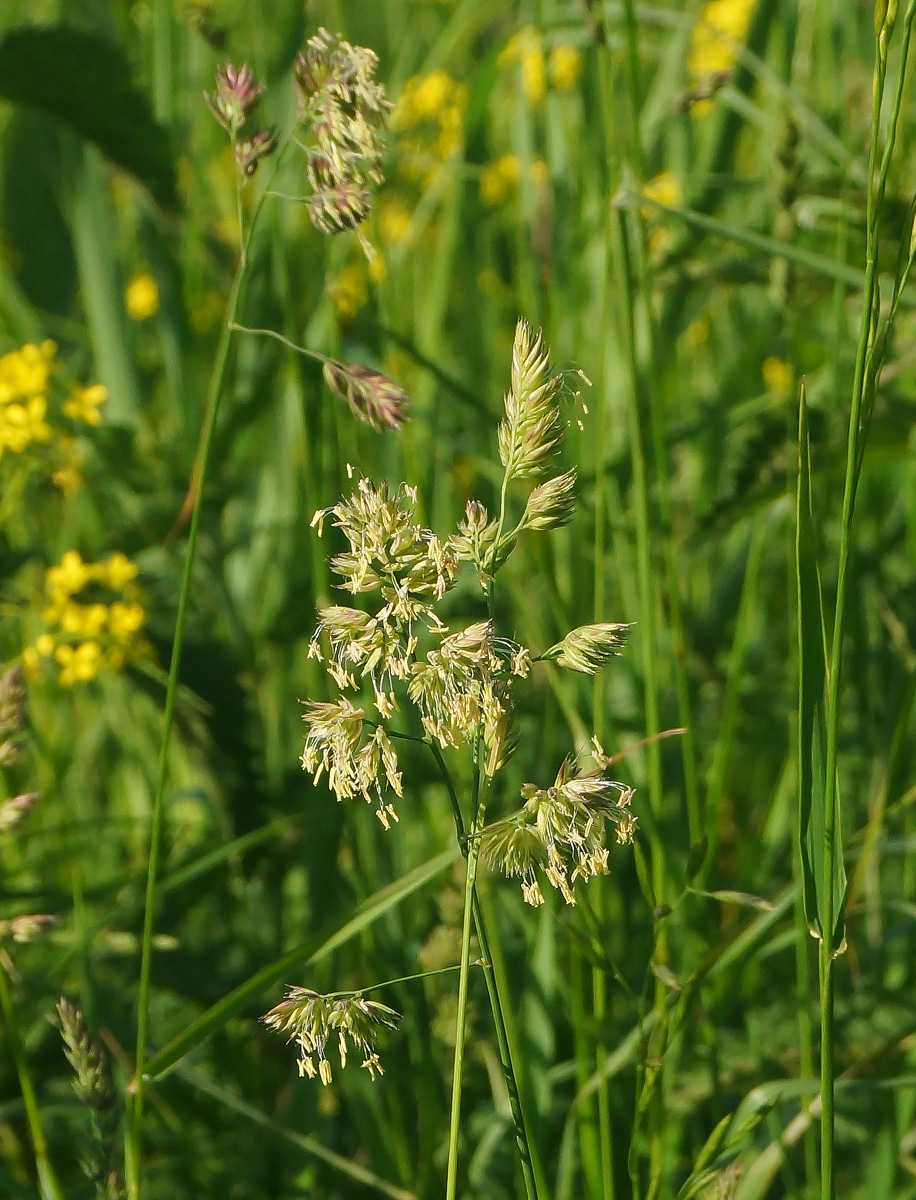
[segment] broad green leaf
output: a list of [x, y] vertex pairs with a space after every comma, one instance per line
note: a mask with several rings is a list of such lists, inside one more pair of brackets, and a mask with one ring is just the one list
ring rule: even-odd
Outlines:
[[843, 942], [843, 900], [846, 884], [840, 825], [835, 822], [834, 876], [829, 882], [825, 877], [825, 797], [826, 729], [825, 725], [826, 641], [824, 617], [811, 498], [810, 455], [806, 393], [803, 386], [800, 397], [796, 515], [797, 624], [799, 669], [798, 745], [799, 751], [799, 834], [805, 914], [809, 930], [818, 940], [823, 938], [828, 885], [832, 890], [832, 910], [836, 915], [832, 944], [839, 947]]
[[292, 970], [317, 962], [370, 926], [378, 919], [447, 868], [459, 856], [460, 850], [456, 847], [441, 853], [393, 883], [375, 893], [357, 907], [352, 918], [339, 928], [316, 936], [267, 965], [229, 993], [194, 1021], [146, 1064], [145, 1079], [160, 1079], [193, 1049], [268, 988], [287, 977]]
[[165, 129], [155, 121], [145, 94], [136, 84], [126, 57], [117, 46], [83, 30], [65, 26], [26, 26], [11, 30], [0, 41], [0, 99], [32, 106], [94, 144], [113, 163], [139, 179], [162, 207], [174, 210], [179, 206], [173, 160]]

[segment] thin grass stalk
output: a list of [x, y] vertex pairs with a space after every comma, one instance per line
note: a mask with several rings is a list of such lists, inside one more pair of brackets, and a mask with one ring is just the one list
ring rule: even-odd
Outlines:
[[467, 846], [465, 890], [461, 948], [454, 1062], [451, 1099], [446, 1194], [446, 1200], [455, 1200], [458, 1180], [458, 1158], [465, 1044], [466, 1038], [470, 967], [470, 945], [472, 928], [477, 867], [480, 848], [479, 834], [485, 810], [480, 794], [480, 766], [475, 764], [473, 787], [471, 831]]
[[[641, 298], [644, 326], [642, 333], [645, 345], [645, 385], [652, 445], [652, 457], [663, 542], [662, 546], [665, 571], [665, 594], [667, 602], [672, 654], [671, 661], [678, 703], [679, 723], [684, 729], [681, 744], [685, 797], [689, 840], [694, 845], [703, 835], [704, 823], [700, 805], [689, 688], [686, 666], [687, 656], [681, 605], [680, 582], [685, 577], [674, 536], [666, 439], [664, 397], [660, 387], [653, 307], [653, 280], [647, 252], [648, 241], [641, 211], [636, 205], [630, 213], [629, 225], [634, 234], [637, 295]], [[646, 182], [639, 119], [641, 109], [638, 32], [639, 28], [634, 0], [622, 0], [627, 49], [626, 63], [629, 129], [628, 146], [630, 162], [640, 184]]]
[[142, 1188], [142, 1142], [141, 1137], [148, 1041], [152, 951], [158, 896], [158, 884], [164, 816], [164, 803], [168, 772], [168, 754], [178, 692], [181, 659], [205, 483], [222, 393], [225, 382], [232, 336], [248, 260], [248, 249], [261, 204], [256, 209], [247, 232], [242, 222], [241, 187], [238, 183], [240, 252], [238, 265], [228, 298], [208, 392], [201, 443], [192, 478], [193, 503], [176, 615], [176, 622], [166, 692], [162, 733], [151, 819], [142, 939], [133, 1094], [128, 1109], [125, 1163], [128, 1200], [139, 1200]]
[[5, 967], [0, 962], [0, 1005], [2, 1009], [6, 1031], [7, 1042], [15, 1064], [27, 1124], [35, 1158], [40, 1200], [64, 1200], [64, 1194], [58, 1182], [49, 1156], [46, 1136], [34, 1085], [19, 1030], [14, 1001]]
[[906, 10], [904, 56], [900, 64], [901, 80], [894, 97], [880, 172], [876, 180], [881, 120], [890, 39], [896, 22], [897, 3], [893, 0], [876, 28], [876, 57], [873, 77], [872, 122], [868, 169], [865, 282], [849, 418], [834, 621], [827, 681], [825, 711], [826, 743], [823, 863], [825, 886], [822, 937], [819, 948], [821, 1048], [820, 1074], [821, 1092], [821, 1200], [835, 1200], [834, 1125], [834, 961], [840, 949], [836, 944], [837, 907], [842, 898], [834, 894], [837, 830], [842, 828], [841, 798], [837, 785], [837, 755], [839, 712], [839, 693], [846, 598], [848, 593], [852, 527], [862, 447], [862, 409], [869, 373], [877, 371], [879, 365], [872, 354], [880, 299], [877, 272], [878, 227], [901, 105], [909, 32], [916, 10], [916, 0], [911, 0]]
[[[593, 562], [594, 622], [606, 620], [607, 567], [605, 561], [606, 553], [607, 505], [605, 467], [606, 442], [605, 431], [609, 427], [608, 380], [608, 337], [601, 336], [599, 392], [596, 420]], [[600, 1175], [600, 1194], [604, 1200], [615, 1200], [611, 1127], [610, 1081], [603, 1079], [597, 1091], [597, 1153]], [[595, 1068], [607, 1059], [606, 1028], [606, 986], [604, 970], [597, 964], [591, 967], [591, 995], [595, 1034]], [[603, 743], [605, 737], [604, 716], [605, 678], [601, 671], [594, 675], [592, 693], [594, 735]], [[609, 324], [610, 306], [609, 289], [604, 287], [601, 297], [600, 329], [605, 332]], [[612, 213], [608, 207], [605, 228], [605, 273], [609, 272]], [[590, 1119], [582, 1124], [583, 1141], [595, 1142], [595, 1128]], [[603, 918], [603, 893], [598, 892], [599, 917]]]
[[[526, 1116], [514, 1064], [504, 1006], [495, 972], [486, 925], [478, 896], [475, 888], [472, 895], [472, 911], [497, 1042], [498, 1051], [508, 1095], [527, 1200], [539, 1200], [540, 1194], [546, 1194], [543, 1171], [537, 1151], [528, 1134], [529, 1123]], [[424, 743], [429, 746], [441, 773], [451, 804], [458, 842], [464, 856], [469, 857], [470, 847], [463, 816], [455, 787], [442, 753], [435, 741], [431, 740]]]

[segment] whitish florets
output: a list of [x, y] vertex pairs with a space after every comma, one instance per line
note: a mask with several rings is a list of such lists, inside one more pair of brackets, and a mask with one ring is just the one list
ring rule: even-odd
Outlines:
[[325, 1086], [332, 1080], [331, 1066], [326, 1053], [327, 1042], [336, 1035], [341, 1066], [345, 1067], [351, 1042], [362, 1057], [361, 1066], [369, 1071], [373, 1079], [383, 1073], [377, 1053], [379, 1037], [383, 1029], [395, 1029], [400, 1018], [398, 1013], [384, 1005], [358, 995], [324, 996], [305, 988], [292, 986], [287, 989], [286, 997], [261, 1019], [270, 1028], [285, 1034], [299, 1045], [299, 1075], [313, 1078], [317, 1075]]
[[378, 590], [400, 620], [409, 622], [419, 616], [431, 614], [433, 602], [440, 600], [453, 584], [459, 568], [455, 554], [429, 530], [415, 521], [416, 491], [402, 484], [393, 498], [386, 483], [375, 485], [367, 479], [361, 479], [356, 492], [336, 505], [316, 513], [313, 523], [320, 526], [326, 516], [333, 515], [335, 523], [350, 543], [349, 551], [332, 559], [331, 566], [342, 578], [342, 587], [353, 594]]
[[365, 722], [364, 710], [354, 707], [344, 696], [338, 702], [307, 702], [304, 719], [308, 726], [304, 750], [300, 760], [303, 768], [311, 773], [316, 785], [326, 772], [329, 786], [339, 800], [362, 796], [368, 803], [376, 801], [378, 817], [386, 828], [398, 820], [394, 806], [384, 798], [382, 778], [397, 796], [402, 796], [402, 781], [393, 744], [381, 727]]
[[486, 859], [506, 876], [521, 878], [524, 901], [534, 906], [544, 903], [537, 874], [542, 873], [553, 887], [559, 890], [568, 904], [575, 904], [574, 886], [577, 880], [607, 873], [609, 852], [605, 844], [605, 827], [607, 820], [616, 826], [617, 842], [628, 843], [633, 839], [637, 821], [628, 808], [634, 791], [625, 785], [606, 778], [598, 771], [576, 774], [576, 759], [567, 759], [561, 767], [553, 786], [544, 789], [526, 783], [520, 791], [525, 803], [518, 813], [495, 826], [485, 840]]

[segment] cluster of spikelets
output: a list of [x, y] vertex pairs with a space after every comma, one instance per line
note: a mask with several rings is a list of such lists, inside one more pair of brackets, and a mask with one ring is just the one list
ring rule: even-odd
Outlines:
[[107, 399], [107, 391], [102, 385], [72, 386], [68, 392], [59, 385], [56, 368], [56, 344], [49, 339], [39, 345], [28, 343], [0, 357], [0, 459], [6, 451], [20, 456], [44, 447], [48, 470], [57, 486], [67, 495], [76, 491], [81, 483], [79, 472], [80, 458], [74, 436], [81, 426], [98, 426], [101, 421], [101, 407]]
[[265, 85], [256, 82], [247, 64], [238, 68], [227, 63], [217, 73], [215, 93], [204, 95], [212, 113], [229, 134], [238, 167], [244, 176], [252, 176], [258, 168], [260, 161], [274, 152], [278, 144], [278, 134], [274, 128], [260, 129], [253, 126], [252, 117], [265, 91]]
[[46, 628], [22, 653], [23, 667], [30, 678], [38, 677], [46, 663], [55, 662], [58, 668], [58, 682], [65, 687], [94, 679], [102, 670], [119, 671], [130, 661], [148, 657], [150, 652], [142, 633], [146, 615], [136, 581], [137, 565], [121, 553], [115, 553], [102, 563], [85, 563], [77, 551], [67, 551], [58, 565], [48, 569], [45, 575], [46, 606], [41, 614]]
[[[512, 749], [511, 719], [513, 681], [528, 676], [532, 661], [550, 660], [567, 669], [593, 674], [623, 647], [627, 626], [605, 622], [579, 627], [537, 656], [513, 640], [495, 635], [491, 621], [478, 621], [453, 631], [438, 617], [437, 606], [454, 585], [463, 562], [473, 567], [484, 591], [524, 530], [548, 530], [567, 524], [575, 510], [575, 470], [549, 474], [566, 427], [561, 407], [562, 377], [552, 372], [541, 336], [519, 321], [514, 341], [510, 386], [497, 439], [504, 475], [499, 514], [493, 519], [481, 503], [471, 500], [455, 534], [443, 541], [416, 519], [416, 491], [402, 484], [396, 491], [361, 478], [353, 495], [314, 515], [318, 530], [329, 517], [347, 542], [347, 549], [330, 560], [342, 590], [376, 599], [366, 609], [336, 605], [321, 609], [309, 654], [322, 661], [341, 694], [337, 700], [305, 703], [307, 730], [301, 763], [317, 783], [324, 776], [338, 800], [360, 797], [373, 804], [385, 828], [398, 820], [392, 798], [403, 795], [395, 743], [383, 726], [406, 700], [417, 712], [427, 740], [443, 749], [470, 743], [487, 778], [493, 776]], [[509, 487], [520, 482], [528, 492], [513, 524], [509, 519]], [[598, 807], [588, 837], [600, 837], [605, 811]], [[366, 701], [345, 694], [367, 691]]]
[[383, 181], [384, 126], [390, 105], [384, 87], [374, 79], [379, 62], [373, 50], [353, 45], [323, 28], [308, 41], [298, 60], [296, 72], [300, 106], [300, 119], [311, 140], [306, 147], [308, 180], [312, 189], [308, 212], [315, 227], [329, 235], [357, 227], [373, 209], [370, 183], [379, 184]]
[[299, 1048], [299, 1075], [311, 1078], [318, 1077], [325, 1086], [332, 1080], [331, 1065], [326, 1052], [327, 1043], [336, 1036], [341, 1068], [345, 1068], [351, 1042], [362, 1059], [361, 1066], [369, 1071], [371, 1078], [383, 1074], [377, 1051], [379, 1035], [383, 1029], [395, 1029], [400, 1018], [395, 1011], [358, 993], [322, 995], [308, 989], [294, 986], [288, 988], [285, 998], [262, 1018], [265, 1024], [296, 1042]]
[[581, 772], [577, 758], [568, 758], [562, 765], [552, 786], [545, 789], [527, 782], [520, 791], [525, 803], [520, 811], [492, 827], [485, 835], [485, 851], [488, 861], [506, 875], [520, 878], [524, 900], [534, 906], [544, 903], [537, 872], [542, 873], [568, 904], [575, 904], [574, 886], [577, 880], [607, 873], [609, 853], [604, 840], [604, 824], [609, 821], [616, 826], [617, 841], [623, 845], [632, 841], [637, 822], [628, 808], [634, 790], [604, 776], [601, 763], [610, 764], [596, 743], [594, 755], [599, 769]]
[[80, 1009], [62, 997], [57, 1006], [59, 1026], [65, 1055], [73, 1071], [73, 1089], [85, 1115], [84, 1128], [78, 1136], [80, 1165], [87, 1181], [92, 1185], [99, 1200], [119, 1200], [124, 1194], [119, 1162], [121, 1106], [107, 1057], [91, 1036]]
[[[295, 141], [306, 153], [306, 172], [311, 191], [307, 204], [311, 221], [322, 233], [331, 234], [355, 228], [372, 212], [372, 184], [381, 184], [385, 119], [391, 106], [383, 86], [374, 79], [379, 60], [372, 50], [354, 45], [320, 27], [297, 58], [295, 76], [298, 99], [298, 115]], [[264, 129], [253, 126], [252, 117], [265, 91], [246, 64], [239, 67], [228, 64], [218, 70], [215, 93], [205, 95], [212, 113], [229, 134], [240, 173], [253, 176], [262, 160], [276, 151], [280, 139], [275, 127]]]

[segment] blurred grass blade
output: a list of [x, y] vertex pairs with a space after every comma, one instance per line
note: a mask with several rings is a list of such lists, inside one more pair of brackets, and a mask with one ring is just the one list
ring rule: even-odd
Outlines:
[[14, 28], [0, 40], [0, 97], [13, 103], [30, 105], [63, 124], [83, 138], [94, 143], [107, 158], [142, 182], [160, 205], [173, 210], [179, 206], [174, 167], [166, 132], [154, 119], [145, 95], [135, 83], [127, 59], [117, 46], [90, 33], [64, 26]]
[[845, 870], [838, 823], [834, 826], [836, 845], [834, 878], [832, 882], [833, 905], [824, 904], [828, 882], [824, 877], [823, 844], [826, 826], [825, 802], [826, 786], [826, 727], [825, 723], [826, 641], [824, 617], [811, 498], [810, 447], [806, 392], [803, 384], [800, 394], [796, 512], [797, 629], [799, 666], [798, 749], [799, 757], [799, 844], [803, 876], [803, 891], [806, 922], [812, 935], [823, 941], [825, 930], [825, 913], [837, 913], [831, 945], [842, 945], [843, 897], [845, 890]]
[[222, 1087], [203, 1073], [187, 1066], [181, 1066], [177, 1073], [194, 1087], [210, 1096], [231, 1110], [245, 1117], [277, 1137], [321, 1159], [357, 1183], [388, 1196], [393, 1200], [416, 1200], [414, 1193], [401, 1188], [382, 1178], [363, 1166], [329, 1150], [319, 1141], [281, 1124]]
[[229, 993], [194, 1021], [163, 1050], [148, 1060], [145, 1073], [146, 1078], [157, 1079], [165, 1075], [186, 1055], [265, 990], [281, 980], [294, 968], [317, 962], [370, 926], [378, 919], [451, 865], [461, 853], [456, 846], [440, 854], [374, 894], [357, 907], [352, 918], [333, 932], [318, 935], [267, 965]]

